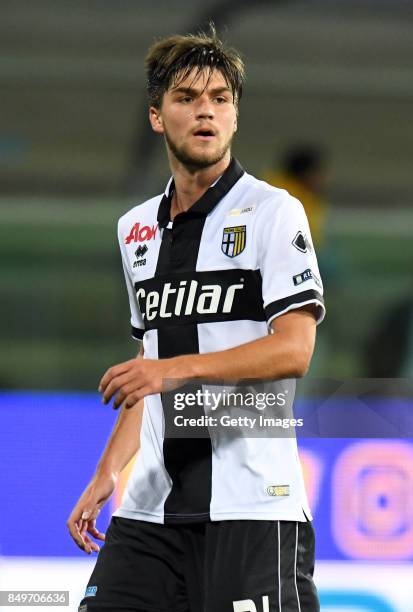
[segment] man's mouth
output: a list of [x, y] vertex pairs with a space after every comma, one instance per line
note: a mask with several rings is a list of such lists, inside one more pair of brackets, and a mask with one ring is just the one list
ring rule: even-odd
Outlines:
[[193, 135], [198, 139], [207, 141], [211, 140], [215, 137], [215, 133], [214, 130], [206, 128], [200, 128], [194, 132]]

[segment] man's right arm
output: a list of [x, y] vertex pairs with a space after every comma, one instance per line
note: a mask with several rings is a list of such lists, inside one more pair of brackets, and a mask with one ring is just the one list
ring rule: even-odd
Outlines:
[[[96, 471], [90, 482], [76, 504], [67, 522], [68, 529], [73, 539], [80, 548], [89, 554], [93, 551], [99, 552], [99, 546], [92, 540], [88, 534], [99, 540], [105, 540], [105, 535], [96, 529], [96, 519], [101, 509], [111, 496], [116, 486], [120, 473], [137, 453], [139, 449], [140, 432], [143, 409], [143, 400], [131, 409], [122, 408], [116, 423], [97, 466]], [[142, 357], [142, 349], [138, 356]]]

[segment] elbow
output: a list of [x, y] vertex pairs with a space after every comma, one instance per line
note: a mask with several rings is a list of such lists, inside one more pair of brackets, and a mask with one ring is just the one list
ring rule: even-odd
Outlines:
[[296, 363], [292, 369], [291, 377], [296, 378], [303, 378], [307, 373], [309, 369], [309, 362], [308, 364], [300, 363]]
[[303, 378], [308, 372], [310, 366], [312, 355], [313, 349], [309, 347], [299, 346], [293, 353], [290, 362], [290, 369], [289, 376], [295, 378]]

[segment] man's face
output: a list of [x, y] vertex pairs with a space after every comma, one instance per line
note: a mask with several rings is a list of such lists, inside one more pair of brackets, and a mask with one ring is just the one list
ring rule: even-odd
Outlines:
[[222, 160], [230, 148], [232, 139], [237, 126], [237, 114], [232, 93], [220, 71], [214, 70], [208, 83], [209, 70], [203, 70], [196, 76], [195, 69], [186, 79], [175, 85], [165, 92], [160, 109], [150, 107], [150, 119], [152, 127], [156, 133], [164, 134], [169, 152], [180, 162], [189, 168], [196, 169], [205, 168], [215, 164]]

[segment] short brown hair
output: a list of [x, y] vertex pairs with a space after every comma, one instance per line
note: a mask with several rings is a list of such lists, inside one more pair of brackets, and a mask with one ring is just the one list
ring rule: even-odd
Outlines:
[[147, 91], [150, 106], [160, 108], [164, 94], [172, 85], [176, 86], [186, 78], [195, 67], [196, 71], [194, 81], [203, 69], [209, 70], [209, 79], [214, 69], [220, 70], [233, 94], [234, 103], [237, 105], [241, 97], [243, 85], [245, 78], [244, 64], [238, 52], [234, 49], [225, 47], [224, 43], [218, 38], [214, 25], [210, 24], [210, 33], [201, 31], [196, 34], [176, 35], [163, 39], [153, 44], [149, 49], [145, 62], [147, 77]]

